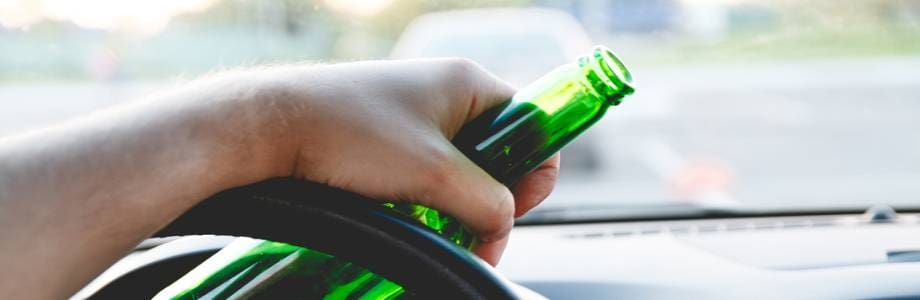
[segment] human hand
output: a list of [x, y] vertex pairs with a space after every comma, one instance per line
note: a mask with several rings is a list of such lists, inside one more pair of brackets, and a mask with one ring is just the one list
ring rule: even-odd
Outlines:
[[[456, 217], [479, 237], [474, 252], [491, 264], [496, 265], [508, 239], [514, 217], [520, 216], [541, 202], [552, 191], [559, 165], [559, 155], [555, 156], [509, 189], [491, 177], [463, 155], [449, 141], [463, 125], [488, 109], [510, 98], [515, 90], [474, 63], [464, 59], [432, 59], [428, 60], [362, 62], [332, 65], [278, 68], [236, 76], [257, 83], [243, 102], [258, 116], [248, 129], [236, 130], [237, 134], [262, 135], [257, 144], [262, 148], [250, 152], [266, 156], [259, 160], [271, 166], [271, 176], [294, 176], [340, 188], [385, 201], [406, 201], [431, 207]], [[233, 140], [248, 140], [252, 138], [241, 137]]]

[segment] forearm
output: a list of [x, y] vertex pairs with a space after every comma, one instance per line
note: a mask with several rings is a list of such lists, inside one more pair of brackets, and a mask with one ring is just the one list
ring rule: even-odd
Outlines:
[[74, 291], [135, 245], [202, 199], [225, 188], [272, 176], [280, 170], [265, 152], [276, 150], [258, 145], [272, 144], [257, 139], [268, 139], [282, 131], [260, 125], [258, 102], [252, 100], [259, 87], [231, 84], [219, 83], [231, 79], [223, 78], [203, 82], [62, 126], [13, 138], [0, 139], [0, 255], [4, 268], [0, 280], [0, 298], [62, 298], [70, 295], [40, 293], [49, 292]]

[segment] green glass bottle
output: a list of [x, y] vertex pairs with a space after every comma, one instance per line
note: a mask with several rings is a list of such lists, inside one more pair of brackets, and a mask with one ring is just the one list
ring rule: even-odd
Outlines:
[[[561, 66], [521, 90], [508, 101], [487, 111], [463, 127], [453, 140], [456, 147], [497, 180], [509, 186], [534, 169], [599, 120], [610, 106], [618, 105], [624, 97], [634, 92], [633, 80], [625, 65], [607, 48], [599, 46], [573, 63]], [[365, 299], [395, 299], [407, 294], [402, 287], [362, 267], [319, 251], [276, 242], [239, 238], [158, 294], [154, 299], [223, 299], [241, 296], [270, 299], [282, 295], [286, 298]], [[456, 220], [435, 210], [417, 205], [387, 203], [388, 207], [413, 218], [461, 247], [470, 249], [476, 237]]]

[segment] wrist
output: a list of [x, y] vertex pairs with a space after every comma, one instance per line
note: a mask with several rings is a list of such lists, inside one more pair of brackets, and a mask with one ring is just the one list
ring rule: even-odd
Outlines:
[[299, 145], [293, 135], [290, 113], [286, 103], [292, 101], [282, 82], [274, 76], [267, 76], [261, 72], [242, 72], [223, 75], [197, 83], [191, 90], [205, 91], [194, 99], [191, 110], [196, 128], [201, 128], [203, 142], [200, 146], [208, 149], [210, 167], [221, 180], [222, 189], [255, 182], [273, 177], [290, 176], [296, 162]]

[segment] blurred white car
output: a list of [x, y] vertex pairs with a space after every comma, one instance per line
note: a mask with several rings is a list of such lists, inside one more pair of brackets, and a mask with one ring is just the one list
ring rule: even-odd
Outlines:
[[419, 17], [409, 24], [399, 39], [392, 52], [392, 58], [438, 57], [457, 56], [473, 59], [501, 77], [516, 85], [525, 85], [559, 65], [570, 62], [580, 55], [587, 52], [592, 45], [588, 36], [581, 24], [566, 12], [550, 9], [532, 8], [514, 9], [505, 9], [486, 9], [451, 11], [427, 14]]

